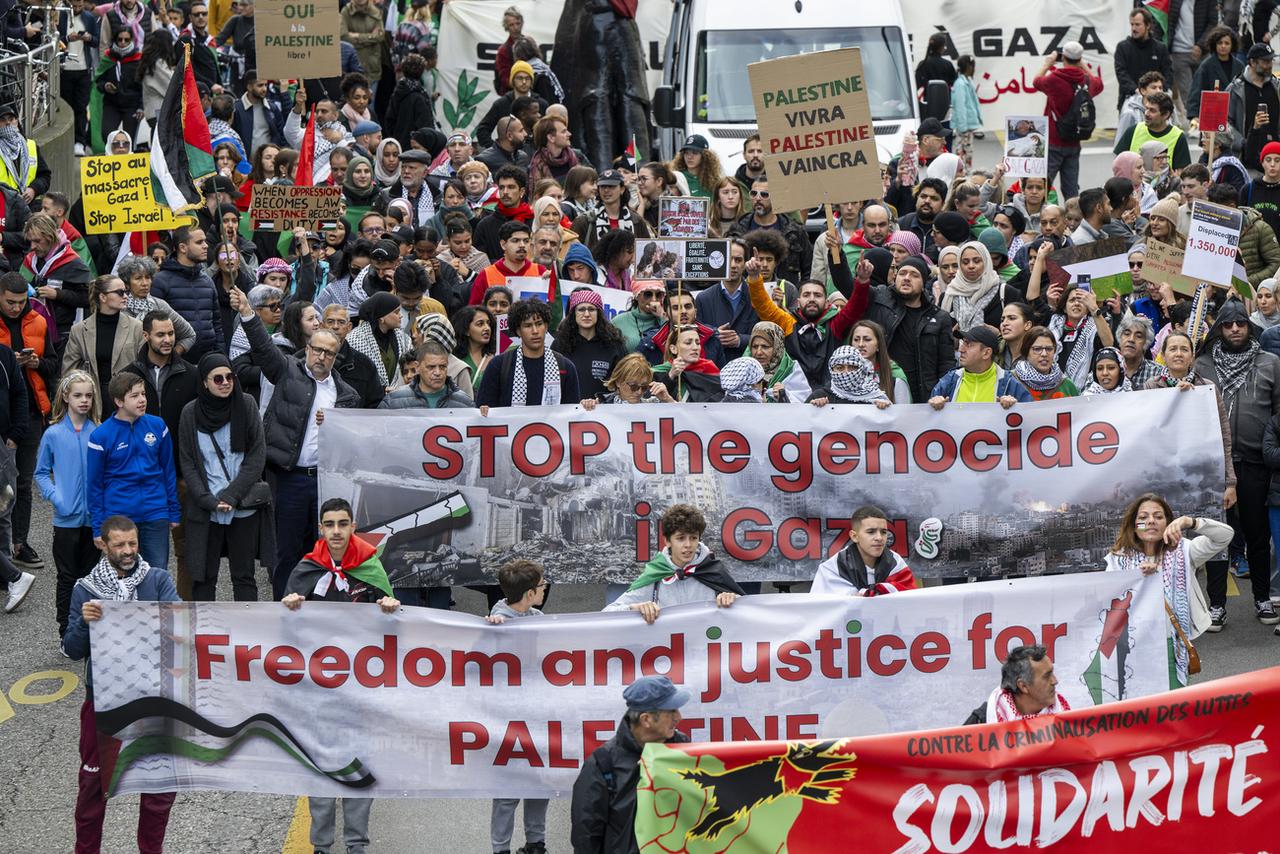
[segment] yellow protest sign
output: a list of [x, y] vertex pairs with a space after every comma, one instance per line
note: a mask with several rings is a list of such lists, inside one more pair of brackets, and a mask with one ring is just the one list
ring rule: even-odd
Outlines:
[[194, 222], [191, 217], [175, 217], [169, 208], [158, 204], [153, 197], [149, 153], [135, 153], [126, 155], [85, 157], [81, 159], [81, 192], [87, 234], [123, 233], [139, 231], [171, 230]]

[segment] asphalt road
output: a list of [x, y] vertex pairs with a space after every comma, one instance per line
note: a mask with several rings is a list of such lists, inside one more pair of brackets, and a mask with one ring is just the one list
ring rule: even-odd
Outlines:
[[[7, 854], [48, 854], [73, 850], [79, 709], [83, 698], [83, 666], [60, 656], [54, 616], [54, 574], [50, 554], [51, 518], [48, 505], [37, 499], [31, 542], [47, 563], [27, 601], [14, 614], [0, 614], [0, 753], [5, 771], [0, 777], [0, 852]], [[165, 851], [175, 854], [262, 854], [308, 852], [306, 807], [298, 798], [199, 792], [180, 795], [172, 812]], [[381, 801], [374, 806], [371, 825], [374, 851], [408, 854], [412, 852], [488, 852], [488, 800], [427, 800]], [[1248, 596], [1232, 595], [1228, 603], [1229, 623], [1224, 633], [1204, 636], [1197, 642], [1205, 668], [1196, 681], [1217, 678], [1274, 665], [1280, 660], [1280, 638], [1254, 620]], [[108, 810], [103, 851], [113, 854], [135, 850], [136, 797], [113, 799]], [[602, 601], [597, 587], [558, 586], [551, 611], [596, 610]], [[1111, 174], [1109, 145], [1093, 145], [1082, 157], [1082, 186], [1098, 186]], [[549, 851], [568, 852], [568, 802], [555, 801], [548, 814]], [[460, 609], [481, 614], [485, 603], [480, 595], [461, 589], [454, 592]], [[993, 158], [997, 148], [991, 136], [979, 146], [979, 163]], [[231, 599], [225, 569], [220, 599]], [[270, 592], [264, 571], [259, 578], [261, 591]], [[524, 842], [517, 829], [515, 848]]]

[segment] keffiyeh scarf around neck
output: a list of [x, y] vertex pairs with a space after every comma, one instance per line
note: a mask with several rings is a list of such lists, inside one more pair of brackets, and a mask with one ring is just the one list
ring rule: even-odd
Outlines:
[[1050, 391], [1058, 388], [1063, 382], [1064, 374], [1055, 361], [1049, 374], [1043, 373], [1034, 368], [1026, 359], [1017, 362], [1013, 368], [1013, 374], [1024, 386], [1033, 391]]
[[[831, 390], [843, 400], [856, 403], [870, 403], [880, 399], [888, 400], [887, 394], [880, 387], [878, 378], [870, 362], [851, 346], [842, 346], [837, 348], [829, 360]], [[854, 371], [838, 372], [830, 369], [842, 365], [853, 365]]]
[[0, 156], [14, 181], [18, 184], [19, 194], [27, 188], [27, 181], [30, 164], [30, 156], [26, 139], [16, 125], [10, 125], [0, 129]]
[[1068, 328], [1065, 315], [1059, 313], [1052, 316], [1048, 326], [1059, 343], [1059, 352], [1069, 341], [1074, 343], [1067, 360], [1065, 374], [1079, 388], [1086, 386], [1091, 381], [1090, 370], [1094, 340], [1096, 336], [1096, 325], [1092, 316], [1086, 316], [1079, 326]]
[[114, 567], [104, 555], [85, 578], [80, 582], [88, 588], [96, 599], [125, 602], [137, 600], [137, 589], [150, 571], [150, 567], [140, 556], [136, 558], [137, 563], [133, 571], [123, 577], [119, 576]]
[[1082, 396], [1119, 394], [1131, 391], [1128, 382], [1122, 377], [1116, 388], [1109, 390], [1100, 385], [1096, 380], [1091, 381], [1082, 392]]
[[[540, 405], [558, 405], [561, 401], [561, 388], [558, 364], [553, 353], [549, 350], [543, 350], [543, 390]], [[527, 406], [528, 382], [524, 368], [525, 357], [518, 349], [513, 355], [514, 359], [511, 402], [512, 406]]]
[[1224, 348], [1221, 339], [1215, 342], [1211, 351], [1211, 356], [1219, 376], [1219, 388], [1229, 415], [1234, 406], [1237, 393], [1246, 380], [1254, 364], [1260, 346], [1256, 340], [1250, 339], [1248, 347], [1241, 352], [1231, 352]]
[[1013, 695], [1008, 692], [1001, 687], [997, 687], [988, 698], [986, 710], [986, 723], [1001, 723], [1009, 721], [1027, 719], [1056, 714], [1069, 711], [1070, 707], [1067, 700], [1060, 694], [1056, 694], [1054, 704], [1034, 714], [1024, 715], [1018, 711]]
[[[429, 222], [435, 214], [434, 200], [431, 191], [424, 182], [419, 188], [419, 195], [414, 226], [422, 226]], [[404, 200], [412, 206], [413, 202], [409, 195], [408, 190], [402, 185], [399, 198]]]

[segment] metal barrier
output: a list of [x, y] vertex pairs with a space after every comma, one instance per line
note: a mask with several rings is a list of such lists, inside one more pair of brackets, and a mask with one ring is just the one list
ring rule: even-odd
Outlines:
[[52, 123], [60, 92], [60, 76], [58, 72], [59, 46], [57, 40], [50, 40], [27, 53], [6, 55], [0, 58], [0, 100], [16, 103], [22, 128], [27, 135]]

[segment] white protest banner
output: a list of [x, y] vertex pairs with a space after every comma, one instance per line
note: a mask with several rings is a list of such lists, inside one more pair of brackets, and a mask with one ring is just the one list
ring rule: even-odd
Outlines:
[[999, 685], [1001, 660], [1016, 646], [1038, 642], [1048, 647], [1061, 692], [1074, 709], [1168, 689], [1167, 629], [1161, 580], [1134, 571], [930, 588], [871, 598], [777, 594], [744, 597], [725, 610], [702, 604], [665, 608], [652, 626], [632, 611], [517, 618], [495, 627], [472, 615], [419, 608], [384, 616], [375, 606], [307, 601], [296, 614], [277, 603], [103, 603], [104, 616], [90, 632], [98, 729], [121, 742], [117, 758], [102, 767], [112, 794], [209, 789], [358, 797], [567, 797], [584, 757], [613, 735], [623, 711], [622, 690], [640, 675], [665, 674], [692, 693], [681, 727], [697, 742], [859, 735], [957, 725]]
[[1004, 156], [1005, 176], [1013, 178], [1031, 177], [1046, 178], [1048, 167], [1048, 117], [1041, 116], [1010, 116], [1006, 118]]
[[682, 238], [705, 239], [708, 235], [709, 214], [711, 199], [699, 197], [670, 197], [664, 196], [659, 198], [658, 236], [665, 238]]
[[1237, 256], [1241, 229], [1243, 225], [1243, 211], [1199, 200], [1192, 200], [1191, 219], [1182, 271], [1183, 275], [1192, 279], [1226, 287], [1230, 286]]
[[[491, 583], [498, 566], [517, 557], [546, 561], [564, 582], [629, 582], [658, 548], [658, 519], [672, 503], [693, 502], [708, 516], [707, 542], [739, 580], [811, 581], [819, 563], [845, 545], [852, 510], [868, 502], [886, 510], [896, 549], [918, 576], [995, 576], [1087, 571], [1101, 567], [1121, 513], [1131, 498], [1148, 490], [1163, 494], [1181, 515], [1210, 516], [1220, 513], [1224, 476], [1223, 449], [1213, 389], [1200, 388], [1054, 400], [1006, 409], [986, 404], [950, 404], [940, 412], [925, 404], [824, 408], [802, 405], [745, 408], [738, 404], [601, 406], [589, 413], [573, 406], [496, 409], [486, 418], [474, 410], [328, 411], [320, 445], [320, 494], [351, 500], [359, 529], [373, 529], [460, 491], [471, 511], [446, 523], [402, 531], [387, 543], [382, 558], [396, 586]], [[921, 529], [941, 523], [930, 560], [911, 548]], [[1151, 436], [1160, 435], [1161, 453], [1152, 454]]]
[[860, 48], [847, 48], [753, 63], [748, 68], [760, 135], [764, 146], [771, 198], [776, 211], [801, 210], [826, 201], [871, 198], [884, 191], [865, 81]]
[[[509, 6], [519, 9], [524, 17], [523, 33], [538, 42], [544, 60], [551, 62], [557, 28], [565, 3], [540, 0], [517, 0], [506, 2], [495, 12], [495, 0], [450, 0], [440, 8], [439, 58], [436, 69], [437, 91], [442, 93], [437, 118], [442, 128], [473, 129], [496, 97], [494, 90], [494, 61], [498, 49], [509, 37], [502, 27], [502, 10]], [[647, 80], [650, 93], [662, 82], [662, 62], [672, 15], [672, 0], [638, 0], [635, 17], [647, 66]]]
[[935, 0], [902, 0], [903, 13], [910, 40], [912, 69], [925, 57], [929, 37], [940, 32], [949, 37], [945, 54], [954, 62], [962, 53], [976, 57], [976, 74], [973, 80], [982, 109], [985, 130], [1002, 130], [1004, 116], [1043, 114], [1046, 97], [1033, 86], [1045, 56], [1062, 48], [1065, 41], [1078, 40], [1084, 49], [1084, 61], [1093, 73], [1102, 72], [1104, 90], [1095, 100], [1098, 129], [1116, 127], [1119, 86], [1114, 72], [1114, 47], [1129, 37], [1129, 16], [1134, 4], [1102, 0], [1059, 0], [1050, 4], [1039, 0], [969, 0], [940, 3]]

